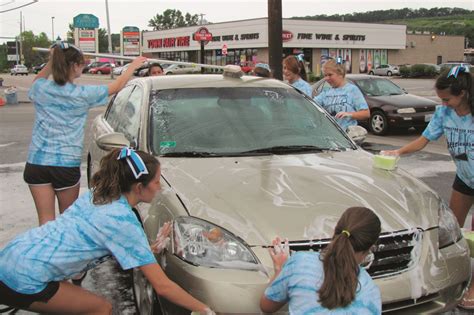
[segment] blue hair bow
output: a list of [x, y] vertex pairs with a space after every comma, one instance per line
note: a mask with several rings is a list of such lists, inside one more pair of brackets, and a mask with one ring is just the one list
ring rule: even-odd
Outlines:
[[343, 64], [343, 61], [342, 56], [341, 58], [340, 56], [336, 58], [336, 64]]
[[66, 50], [67, 49], [72, 48], [80, 52], [82, 51], [74, 45], [63, 41], [58, 37], [58, 38], [55, 43], [50, 46], [50, 48], [56, 48], [54, 47], [59, 46], [62, 50]]
[[298, 61], [300, 62], [304, 62], [304, 54], [299, 54], [295, 56]]
[[455, 78], [457, 78], [457, 77], [460, 72], [464, 72], [468, 73], [470, 71], [464, 66], [455, 66], [451, 68], [447, 76], [447, 78], [450, 78], [451, 76]]
[[125, 148], [122, 148], [116, 160], [120, 160], [125, 159], [127, 162], [136, 179], [140, 178], [141, 175], [145, 174], [149, 174], [145, 164], [141, 158], [135, 151], [134, 149], [127, 147], [123, 147]]

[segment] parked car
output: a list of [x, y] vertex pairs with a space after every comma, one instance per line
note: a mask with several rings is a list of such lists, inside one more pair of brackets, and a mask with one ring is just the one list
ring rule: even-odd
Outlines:
[[83, 68], [82, 73], [89, 73], [89, 71], [90, 69], [99, 67], [107, 63], [108, 62], [92, 62], [90, 63]]
[[[281, 81], [247, 76], [237, 78], [214, 74], [148, 77], [132, 80], [110, 102], [104, 114], [97, 116], [92, 125], [92, 142], [86, 157], [88, 178], [98, 170], [100, 160], [110, 149], [129, 145], [155, 155], [161, 161], [162, 191], [150, 204], [138, 204], [135, 210], [149, 240], [155, 240], [159, 227], [171, 220], [174, 226], [170, 245], [157, 258], [167, 276], [220, 314], [260, 314], [259, 299], [273, 273], [271, 259], [267, 249], [276, 235], [288, 238], [291, 251], [321, 250], [328, 244], [337, 221], [347, 206], [365, 206], [374, 210], [382, 221], [382, 233], [375, 249], [375, 260], [368, 270], [381, 290], [384, 311], [397, 310], [407, 313], [437, 313], [455, 307], [470, 281], [471, 272], [468, 246], [451, 211], [432, 189], [403, 170], [386, 171], [372, 168], [372, 155], [355, 145], [328, 114], [311, 100]], [[134, 294], [139, 314], [189, 314], [189, 312], [156, 295], [139, 269], [132, 271]]]
[[112, 64], [110, 63], [106, 63], [99, 66], [89, 69], [89, 73], [92, 74], [110, 74], [112, 70]]
[[14, 67], [10, 69], [10, 74], [13, 75], [28, 75], [28, 68], [26, 66], [22, 65], [14, 65]]
[[33, 72], [36, 74], [37, 74], [43, 69], [46, 64], [47, 63], [42, 63], [42, 64], [32, 67]]
[[120, 75], [127, 70], [127, 69], [129, 65], [130, 64], [126, 64], [122, 66], [120, 66], [113, 68], [113, 74], [116, 75]]
[[369, 71], [369, 75], [378, 75], [385, 76], [400, 75], [399, 68], [397, 65], [383, 64], [385, 65], [381, 65], [374, 68]]
[[169, 64], [162, 64], [163, 70], [164, 68], [164, 74], [166, 75], [179, 74], [194, 74], [201, 73], [201, 67], [196, 65], [195, 66], [189, 65]]
[[[371, 115], [369, 121], [361, 123], [369, 128], [375, 135], [385, 135], [390, 129], [397, 128], [408, 128], [413, 127], [419, 130], [424, 130], [434, 113], [437, 103], [429, 99], [407, 93], [404, 89], [393, 83], [390, 79], [370, 76], [359, 74], [348, 74], [346, 77], [348, 81], [354, 83], [361, 91], [368, 103]], [[330, 88], [330, 85], [323, 79], [313, 85], [313, 98], [324, 90]]]

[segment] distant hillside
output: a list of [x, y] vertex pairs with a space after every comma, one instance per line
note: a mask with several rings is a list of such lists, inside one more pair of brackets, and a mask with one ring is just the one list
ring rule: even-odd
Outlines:
[[293, 17], [293, 19], [338, 21], [354, 22], [375, 23], [403, 24], [407, 25], [408, 31], [422, 31], [432, 32], [436, 34], [455, 35], [462, 35], [466, 37], [470, 47], [474, 47], [474, 11], [467, 10], [459, 8], [443, 8], [421, 9], [413, 9], [405, 8], [397, 10], [381, 10], [340, 15], [320, 15], [300, 17]]

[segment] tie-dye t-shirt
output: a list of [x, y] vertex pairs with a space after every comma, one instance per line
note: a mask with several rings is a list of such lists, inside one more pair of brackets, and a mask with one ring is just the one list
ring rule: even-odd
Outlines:
[[81, 86], [69, 83], [61, 86], [50, 80], [39, 78], [33, 84], [29, 92], [29, 98], [33, 101], [36, 113], [27, 162], [31, 164], [67, 167], [75, 167], [80, 166], [85, 126], [89, 107], [106, 105], [108, 98], [108, 89], [107, 85], [92, 86], [88, 85]]
[[331, 314], [353, 314], [364, 315], [381, 314], [381, 296], [380, 291], [365, 269], [361, 268], [358, 276], [359, 286], [357, 290], [355, 299], [351, 304], [344, 308], [339, 308], [330, 310], [322, 306], [318, 301], [318, 291], [323, 283], [324, 275], [323, 265], [318, 252], [297, 252], [288, 259], [281, 272], [269, 287], [265, 290], [265, 296], [270, 300], [277, 302], [289, 302], [289, 313], [296, 315]]
[[293, 87], [304, 93], [309, 97], [313, 96], [312, 95], [312, 91], [311, 87], [309, 83], [300, 78], [291, 84]]
[[[314, 100], [329, 112], [330, 115], [334, 116], [340, 112], [355, 112], [368, 109], [368, 105], [362, 93], [357, 86], [348, 82], [344, 86], [337, 88], [331, 88], [324, 91], [315, 97]], [[345, 130], [350, 126], [357, 126], [357, 120], [347, 117], [336, 119], [343, 130]]]
[[37, 293], [44, 289], [48, 282], [64, 280], [94, 267], [113, 255], [121, 266], [125, 270], [157, 262], [156, 261], [145, 234], [137, 218], [124, 196], [114, 202], [104, 205], [93, 205], [91, 198], [91, 192], [86, 192], [79, 198], [60, 216], [55, 220], [21, 234], [0, 251], [0, 280], [13, 290], [25, 294]]
[[462, 116], [458, 116], [454, 109], [446, 106], [438, 105], [430, 122], [425, 130], [422, 134], [425, 138], [431, 141], [439, 139], [444, 134], [446, 138], [448, 149], [457, 167], [457, 176], [470, 188], [474, 189], [474, 116], [470, 114]]

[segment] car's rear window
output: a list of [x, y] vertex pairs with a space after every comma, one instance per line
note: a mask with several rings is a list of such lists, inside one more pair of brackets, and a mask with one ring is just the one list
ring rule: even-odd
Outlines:
[[376, 96], [397, 95], [401, 95], [405, 93], [401, 88], [389, 80], [385, 79], [381, 79], [375, 78], [377, 79], [369, 79], [357, 80], [356, 83], [362, 91], [365, 94], [369, 96]]
[[327, 116], [325, 112], [308, 99], [291, 89], [279, 88], [247, 87], [243, 88], [214, 88], [155, 90], [150, 93], [150, 130], [151, 148], [156, 155], [184, 152], [202, 152], [219, 155], [240, 155], [248, 151], [277, 146], [314, 146], [324, 149], [343, 149], [352, 148], [352, 144], [348, 139]]

